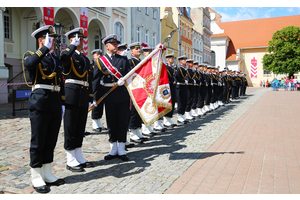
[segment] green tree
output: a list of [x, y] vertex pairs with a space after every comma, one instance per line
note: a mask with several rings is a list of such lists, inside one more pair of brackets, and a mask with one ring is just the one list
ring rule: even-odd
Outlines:
[[289, 74], [290, 77], [295, 73], [300, 72], [300, 27], [289, 26], [275, 32], [272, 37], [272, 40], [269, 41], [267, 50], [268, 54], [265, 54], [263, 58], [263, 68], [276, 74]]

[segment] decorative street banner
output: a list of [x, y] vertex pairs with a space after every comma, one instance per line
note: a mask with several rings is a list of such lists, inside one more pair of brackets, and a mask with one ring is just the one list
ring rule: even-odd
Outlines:
[[43, 12], [44, 16], [43, 17], [44, 25], [53, 25], [54, 23], [54, 7], [43, 7]]
[[168, 78], [166, 66], [162, 61], [162, 54], [165, 49], [160, 43], [155, 50], [143, 60], [143, 64], [139, 63], [136, 67], [141, 66], [131, 75], [127, 79], [125, 75], [126, 80], [125, 85], [129, 93], [135, 107], [138, 113], [146, 126], [148, 126], [153, 123], [166, 114], [172, 110], [172, 102], [169, 83]]
[[[81, 7], [80, 16], [80, 28], [81, 26], [84, 30], [84, 35], [87, 36], [88, 36], [88, 11], [87, 7]], [[84, 38], [83, 41], [83, 53], [86, 57], [87, 56], [88, 50], [88, 38]]]
[[257, 55], [252, 55], [251, 58], [251, 78], [252, 78], [256, 79], [257, 77]]

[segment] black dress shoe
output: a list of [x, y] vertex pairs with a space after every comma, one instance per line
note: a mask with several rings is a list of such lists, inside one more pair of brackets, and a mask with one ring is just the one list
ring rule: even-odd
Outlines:
[[81, 164], [80, 165], [84, 168], [90, 168], [94, 167], [93, 163], [91, 162], [86, 162]]
[[90, 135], [92, 133], [85, 131], [84, 134], [84, 136]]
[[131, 139], [130, 137], [130, 142], [135, 142], [136, 143], [143, 144], [143, 141], [140, 139]]
[[154, 131], [165, 132], [166, 130], [166, 128], [160, 129], [153, 128], [155, 129], [153, 129]]
[[85, 171], [83, 167], [80, 165], [74, 166], [72, 167], [67, 165], [66, 168], [67, 169], [73, 172], [84, 172]]
[[126, 156], [128, 155], [119, 155], [119, 158], [123, 161], [128, 161], [130, 159]]
[[154, 137], [154, 134], [152, 133], [146, 134], [142, 133], [142, 135], [150, 137]]
[[131, 143], [127, 145], [124, 146], [127, 148], [131, 148], [135, 146], [135, 145]]
[[111, 155], [109, 154], [105, 156], [104, 159], [107, 160], [111, 160], [118, 157], [118, 155]]
[[63, 179], [59, 179], [54, 182], [50, 183], [51, 182], [46, 182], [46, 185], [51, 186], [59, 186], [65, 184], [65, 180]]
[[93, 129], [93, 131], [100, 133], [102, 130], [102, 128], [98, 127], [100, 128]]
[[142, 138], [139, 139], [143, 141], [148, 141], [150, 139], [146, 137], [142, 137]]
[[177, 124], [172, 124], [172, 128], [173, 127], [177, 126]]
[[176, 121], [180, 124], [187, 124], [188, 122], [186, 120], [182, 122], [178, 120]]
[[37, 191], [35, 192], [42, 193], [46, 193], [50, 192], [50, 189], [46, 186], [48, 185], [44, 185], [39, 187], [34, 187], [33, 185], [33, 188]]

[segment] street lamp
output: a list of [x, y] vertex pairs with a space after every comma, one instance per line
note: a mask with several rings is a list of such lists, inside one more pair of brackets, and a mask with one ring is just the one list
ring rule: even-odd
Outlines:
[[60, 52], [61, 36], [62, 32], [64, 26], [58, 21], [55, 24], [54, 22], [54, 26], [56, 34], [58, 34], [58, 37], [54, 40], [56, 40], [55, 43], [55, 52], [57, 56], [58, 54], [59, 56]]

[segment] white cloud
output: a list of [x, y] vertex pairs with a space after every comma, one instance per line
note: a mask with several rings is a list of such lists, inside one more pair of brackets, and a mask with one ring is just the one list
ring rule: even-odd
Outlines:
[[258, 17], [258, 8], [248, 8], [242, 7], [244, 8], [235, 8], [237, 9], [237, 13], [232, 14], [232, 15], [224, 13], [220, 13], [222, 17], [221, 20], [222, 22], [235, 21], [245, 20], [254, 19]]

